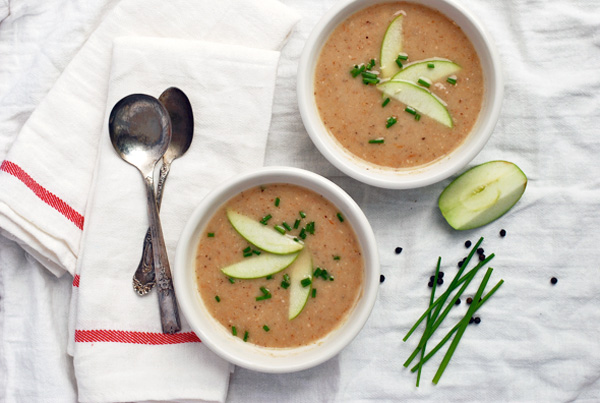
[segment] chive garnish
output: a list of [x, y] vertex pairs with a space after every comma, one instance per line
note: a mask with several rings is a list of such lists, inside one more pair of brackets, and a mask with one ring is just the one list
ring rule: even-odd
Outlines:
[[269, 299], [273, 296], [272, 295], [268, 289], [263, 286], [261, 286], [260, 289], [263, 295], [255, 298], [256, 301], [259, 301]]
[[379, 77], [375, 74], [370, 72], [362, 72], [361, 75], [364, 78], [377, 78]]
[[448, 77], [446, 81], [452, 85], [456, 85], [457, 81], [457, 79], [450, 77]]
[[266, 276], [266, 279], [269, 280], [274, 278], [273, 275], [270, 275]]
[[344, 218], [340, 212], [339, 212], [336, 214], [338, 219], [340, 222], [344, 222]]
[[404, 61], [408, 60], [408, 55], [405, 53], [400, 53], [397, 58], [398, 60], [402, 60]]
[[320, 277], [322, 270], [321, 268], [317, 267], [313, 273], [313, 276], [316, 277]]
[[402, 69], [403, 67], [402, 61], [400, 59], [396, 59], [395, 61], [399, 68]]
[[250, 257], [252, 256], [252, 252], [247, 252], [249, 253], [244, 253], [243, 256], [245, 258]]
[[[431, 310], [427, 316], [425, 329], [424, 333], [426, 337], [421, 350], [421, 356], [419, 365], [416, 383], [417, 388], [419, 386], [422, 366], [424, 355], [426, 348], [427, 341], [431, 333]], [[437, 282], [435, 281], [432, 288], [429, 305], [431, 307], [434, 301], [435, 293]], [[441, 257], [438, 257], [437, 265], [436, 268], [434, 278], [438, 278], [441, 261]]]
[[405, 111], [413, 115], [416, 115], [417, 113], [416, 109], [413, 108], [409, 106], [408, 105], [405, 109]]
[[294, 223], [293, 228], [296, 229], [298, 228], [300, 223], [300, 219], [296, 219]]
[[333, 260], [340, 260], [340, 256], [338, 255], [337, 255], [333, 257]]
[[214, 233], [210, 232], [206, 235], [209, 237], [213, 237], [216, 235]]
[[301, 239], [305, 239], [306, 237], [306, 232], [305, 228], [302, 228], [299, 234], [298, 235]]
[[281, 284], [280, 284], [283, 289], [287, 289], [291, 284], [289, 282], [283, 281], [282, 280]]
[[375, 60], [373, 59], [372, 58], [366, 66], [366, 69], [369, 70], [371, 70], [375, 65]]
[[263, 294], [265, 294], [265, 295], [270, 293], [268, 289], [265, 288], [267, 287], [261, 286], [260, 289]]
[[236, 326], [232, 326], [232, 334], [233, 336], [237, 336], [237, 330]]
[[276, 199], [275, 197], [274, 205], [277, 207], [279, 207], [280, 202], [280, 198], [278, 196]]
[[315, 298], [317, 293], [317, 289], [313, 288], [312, 291], [312, 298]]
[[260, 220], [260, 223], [264, 225], [267, 225], [267, 223], [272, 217], [273, 216], [269, 214], [267, 215]]
[[259, 250], [254, 249], [253, 251], [252, 249], [252, 253], [257, 254], [255, 255], [260, 255], [261, 253], [261, 251]]
[[218, 303], [219, 302], [221, 301], [220, 297], [217, 295], [216, 294], [215, 299]]
[[263, 327], [263, 329], [267, 332], [271, 329], [265, 324]]
[[390, 102], [390, 98], [389, 97], [385, 99], [382, 104], [382, 107], [384, 107]]
[[435, 64], [433, 63], [429, 63], [428, 62], [427, 67], [431, 69], [435, 68]]
[[382, 138], [378, 138], [380, 139], [371, 139], [367, 142], [370, 144], [382, 144], [384, 143], [384, 139]]
[[290, 278], [288, 274], [287, 273], [283, 275], [283, 277], [284, 281], [289, 282], [290, 282]]
[[282, 225], [287, 231], [291, 231], [292, 230], [291, 226], [284, 221], [283, 223], [282, 221]]
[[314, 235], [315, 229], [315, 222], [313, 221], [306, 225], [306, 232], [311, 233], [309, 234]]
[[251, 247], [249, 246], [243, 250], [243, 253], [246, 253], [251, 252]]
[[232, 284], [236, 283], [235, 282], [235, 280], [233, 278], [229, 277], [228, 278], [229, 282]]
[[364, 71], [366, 67], [363, 65], [360, 66], [360, 67], [357, 65], [355, 65], [353, 69], [350, 71], [351, 75], [355, 78]]
[[419, 78], [417, 82], [419, 84], [427, 88], [429, 88], [431, 84], [430, 82], [423, 78]]
[[305, 218], [306, 217], [306, 213], [302, 211], [300, 211], [299, 214], [301, 218]]
[[276, 230], [280, 233], [283, 234], [285, 234], [286, 230], [282, 226], [278, 225], [275, 225], [274, 228]]
[[376, 84], [380, 82], [381, 81], [377, 78], [373, 78], [363, 77], [363, 79], [362, 80], [365, 85], [374, 84]]
[[249, 335], [248, 331], [245, 331], [243, 339], [244, 342], [247, 342]]
[[302, 279], [300, 283], [301, 283], [302, 287], [306, 287], [310, 285], [312, 282], [310, 278], [305, 278], [303, 279]]
[[393, 116], [390, 116], [386, 121], [386, 128], [390, 128], [392, 126], [396, 123], [397, 123], [397, 118]]
[[417, 114], [415, 114], [414, 118], [416, 121], [420, 121], [421, 116], [418, 112]]

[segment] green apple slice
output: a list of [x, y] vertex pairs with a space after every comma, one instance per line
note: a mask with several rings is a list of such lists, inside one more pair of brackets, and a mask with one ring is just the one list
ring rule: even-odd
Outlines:
[[[401, 80], [409, 81], [416, 83], [420, 77], [424, 77], [434, 82], [458, 72], [462, 69], [458, 64], [446, 59], [435, 58], [408, 64], [391, 78], [392, 81]], [[428, 67], [431, 63], [434, 67], [432, 68]]]
[[473, 229], [492, 222], [507, 212], [521, 197], [527, 185], [527, 177], [515, 164], [505, 161], [491, 161], [472, 168], [461, 175], [447, 186], [439, 197], [438, 205], [443, 216], [454, 229], [461, 230]]
[[448, 110], [441, 100], [430, 92], [430, 91], [411, 82], [403, 80], [394, 80], [385, 82], [377, 85], [378, 89], [388, 96], [397, 100], [417, 110], [421, 114], [426, 115], [450, 128], [453, 128], [453, 122], [450, 114]]
[[275, 254], [288, 254], [298, 252], [303, 248], [303, 244], [294, 240], [293, 238], [282, 234], [270, 227], [262, 224], [247, 216], [241, 214], [233, 210], [227, 209], [227, 216], [234, 229], [244, 238], [249, 242], [259, 248], [267, 252]]
[[380, 64], [381, 78], [387, 78], [391, 77], [400, 70], [400, 69], [396, 63], [397, 56], [403, 51], [403, 32], [402, 28], [404, 15], [400, 14], [390, 23], [384, 35], [380, 52]]
[[240, 279], [252, 279], [264, 277], [274, 274], [283, 270], [293, 263], [297, 259], [298, 254], [277, 255], [266, 253], [245, 259], [237, 263], [228, 266], [220, 270], [227, 276]]
[[[290, 282], [290, 286], [288, 319], [291, 320], [297, 317], [301, 313], [305, 306], [312, 289], [312, 255], [306, 248], [300, 254], [289, 270]], [[302, 280], [309, 278], [311, 280], [311, 284], [306, 286], [302, 286]]]

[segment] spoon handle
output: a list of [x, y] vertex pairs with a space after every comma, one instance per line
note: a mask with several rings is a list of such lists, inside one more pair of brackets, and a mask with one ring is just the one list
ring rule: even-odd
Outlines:
[[154, 189], [152, 174], [143, 179], [145, 179], [147, 193], [148, 209], [150, 225], [152, 245], [154, 269], [157, 287], [162, 328], [163, 333], [177, 333], [181, 328], [176, 297], [173, 286], [171, 272], [160, 220]]
[[[134, 290], [138, 295], [143, 296], [149, 293], [155, 285], [155, 277], [152, 258], [153, 254], [152, 247], [150, 228], [148, 228], [144, 240], [142, 254], [140, 261], [133, 277], [133, 286]], [[170, 162], [164, 160], [161, 166], [159, 179], [157, 185], [156, 197], [158, 210], [160, 210], [165, 182], [170, 171]]]

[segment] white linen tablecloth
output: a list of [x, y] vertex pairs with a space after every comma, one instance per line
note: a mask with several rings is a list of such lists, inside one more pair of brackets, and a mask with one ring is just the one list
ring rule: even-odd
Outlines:
[[[315, 149], [302, 126], [295, 99], [296, 66], [305, 41], [318, 19], [335, 0], [281, 1], [298, 11], [303, 17], [281, 55], [265, 164], [289, 165], [312, 170], [337, 182], [361, 205], [375, 230], [385, 279], [372, 314], [363, 331], [341, 354], [318, 367], [295, 374], [268, 375], [237, 368], [231, 378], [228, 401], [278, 401], [303, 402], [326, 401], [600, 401], [600, 251], [600, 179], [600, 140], [600, 6], [597, 2], [568, 0], [495, 2], [480, 0], [460, 0], [482, 20], [496, 41], [502, 59], [505, 78], [505, 97], [501, 117], [491, 140], [471, 165], [495, 159], [512, 160], [525, 171], [530, 181], [524, 197], [506, 217], [480, 229], [463, 232], [451, 231], [437, 210], [436, 199], [449, 180], [421, 189], [398, 191], [373, 188], [350, 179], [332, 167]], [[69, 276], [56, 279], [8, 239], [0, 240], [1, 297], [0, 400], [11, 402], [51, 400], [47, 396], [63, 396], [55, 401], [73, 401], [76, 396], [71, 363], [66, 354], [66, 319], [70, 289]], [[8, 149], [14, 135], [90, 32], [116, 1], [54, 0], [9, 0], [11, 13], [0, 25], [0, 151]], [[493, 283], [502, 278], [506, 282], [480, 312], [481, 323], [468, 329], [439, 385], [430, 384], [441, 355], [424, 367], [421, 388], [414, 387], [415, 377], [401, 366], [416, 341], [402, 342], [402, 337], [425, 307], [430, 289], [425, 286], [438, 256], [442, 256], [447, 274], [452, 274], [457, 261], [465, 255], [464, 240], [485, 236], [485, 252], [495, 252]], [[508, 232], [504, 239], [497, 235], [502, 227]], [[60, 17], [65, 21], [57, 30], [53, 28]], [[553, 287], [549, 281], [554, 275], [559, 281]], [[399, 255], [393, 251], [398, 245], [404, 249]]]

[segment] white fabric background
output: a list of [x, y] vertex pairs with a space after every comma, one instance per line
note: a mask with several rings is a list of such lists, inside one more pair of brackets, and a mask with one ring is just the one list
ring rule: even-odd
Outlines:
[[[505, 97], [501, 118], [490, 142], [472, 164], [503, 158], [517, 163], [529, 177], [528, 190], [508, 216], [481, 229], [458, 233], [448, 228], [436, 209], [436, 199], [448, 180], [419, 190], [401, 191], [378, 189], [361, 184], [335, 170], [317, 151], [306, 134], [297, 109], [295, 95], [296, 66], [305, 40], [313, 26], [334, 0], [281, 1], [298, 11], [303, 17], [281, 55], [265, 164], [282, 164], [309, 169], [330, 178], [350, 193], [366, 212], [378, 239], [384, 281], [374, 311], [363, 331], [339, 356], [313, 369], [294, 374], [268, 375], [237, 368], [231, 379], [228, 401], [458, 401], [600, 401], [600, 254], [597, 246], [600, 242], [599, 126], [600, 122], [600, 6], [597, 2], [580, 0], [508, 1], [461, 0], [480, 18], [497, 42], [505, 75]], [[70, 278], [54, 278], [7, 239], [0, 242], [2, 344], [1, 353], [0, 400], [11, 402], [45, 401], [44, 396], [63, 395], [62, 401], [74, 400], [72, 368], [64, 353]], [[25, 120], [65, 66], [115, 0], [10, 0], [10, 15], [0, 23], [0, 160]], [[505, 284], [481, 311], [482, 324], [468, 329], [439, 386], [429, 384], [441, 356], [425, 366], [421, 389], [414, 388], [415, 378], [400, 365], [411, 352], [415, 340], [404, 343], [400, 340], [424, 308], [429, 290], [425, 285], [439, 255], [443, 257], [448, 275], [465, 253], [463, 241], [485, 236], [485, 251], [496, 253], [492, 283], [504, 278]], [[506, 239], [497, 237], [500, 228], [507, 229]], [[550, 286], [549, 278], [558, 277], [558, 285]], [[399, 256], [393, 252], [396, 246], [405, 248]]]

